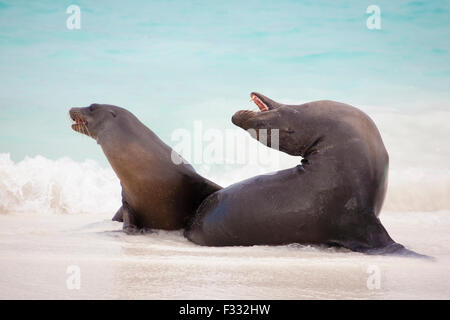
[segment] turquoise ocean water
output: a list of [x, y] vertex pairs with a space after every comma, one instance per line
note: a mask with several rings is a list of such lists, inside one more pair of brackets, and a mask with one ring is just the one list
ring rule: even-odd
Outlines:
[[[173, 129], [182, 127], [191, 128], [194, 120], [202, 119], [206, 123], [219, 128], [231, 127], [229, 118], [237, 109], [249, 107], [248, 93], [255, 90], [281, 101], [302, 101], [322, 99], [333, 99], [357, 105], [385, 106], [402, 112], [411, 109], [450, 109], [450, 1], [444, 1], [261, 1], [3, 1], [0, 6], [0, 153], [10, 153], [13, 160], [18, 161], [27, 156], [40, 155], [52, 159], [68, 156], [77, 161], [89, 158], [107, 164], [97, 145], [72, 132], [67, 112], [71, 106], [86, 106], [93, 102], [114, 104], [128, 108], [167, 142]], [[81, 30], [70, 30], [66, 28], [67, 6], [77, 4], [81, 10]], [[373, 3], [381, 8], [381, 30], [368, 30], [366, 8]]]

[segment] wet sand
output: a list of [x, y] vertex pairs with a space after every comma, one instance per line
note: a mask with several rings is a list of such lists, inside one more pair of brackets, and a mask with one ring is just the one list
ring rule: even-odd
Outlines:
[[[450, 299], [450, 249], [448, 238], [450, 231], [450, 212], [397, 213], [386, 212], [382, 214], [382, 222], [395, 240], [416, 251], [437, 258], [434, 262], [410, 258], [362, 255], [345, 250], [296, 245], [274, 247], [264, 246], [213, 248], [194, 245], [182, 237], [181, 232], [159, 232], [136, 236], [128, 236], [122, 233], [120, 223], [110, 221], [110, 215], [100, 214], [0, 214], [0, 299]], [[80, 275], [80, 289], [69, 289], [73, 273], [67, 273], [69, 265], [79, 267]], [[379, 289], [375, 277], [379, 273]]]

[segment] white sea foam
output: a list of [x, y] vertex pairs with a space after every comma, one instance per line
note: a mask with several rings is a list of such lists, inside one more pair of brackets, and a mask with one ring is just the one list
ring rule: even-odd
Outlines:
[[96, 162], [88, 160], [80, 163], [67, 158], [52, 160], [39, 156], [31, 158], [27, 157], [18, 163], [12, 161], [9, 154], [0, 154], [0, 213], [15, 212], [66, 213], [116, 212], [120, 205], [120, 183], [111, 168], [102, 168]]
[[[91, 159], [80, 163], [67, 158], [52, 160], [39, 156], [32, 158], [28, 157], [19, 162], [15, 163], [11, 160], [9, 154], [0, 154], [0, 213], [17, 212], [67, 213], [113, 213], [120, 207], [120, 183], [111, 168], [103, 168]], [[391, 211], [425, 211], [446, 210], [450, 209], [450, 173], [446, 171], [412, 167], [399, 170], [391, 170], [389, 187], [384, 209]], [[225, 186], [249, 177], [266, 172], [268, 168], [252, 167], [247, 166], [239, 168], [227, 167], [221, 172], [207, 174], [209, 178]], [[293, 160], [289, 159], [281, 163], [286, 167], [292, 164]]]

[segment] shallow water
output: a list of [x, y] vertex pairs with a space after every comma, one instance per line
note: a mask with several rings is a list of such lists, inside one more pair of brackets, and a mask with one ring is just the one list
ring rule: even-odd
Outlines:
[[[0, 299], [53, 299], [106, 298], [121, 299], [305, 299], [450, 299], [450, 250], [448, 239], [450, 228], [450, 212], [392, 213], [383, 213], [382, 221], [395, 240], [416, 251], [437, 258], [434, 262], [411, 258], [378, 256], [369, 256], [340, 249], [293, 245], [273, 247], [267, 246], [214, 248], [197, 246], [183, 238], [181, 232], [157, 232], [145, 235], [129, 236], [122, 233], [120, 223], [109, 221], [110, 215], [102, 214], [53, 215], [33, 214], [0, 214]], [[67, 273], [67, 267], [76, 264], [80, 269], [80, 289], [68, 289], [66, 282], [71, 275]], [[379, 289], [373, 279], [374, 274], [380, 274]]]

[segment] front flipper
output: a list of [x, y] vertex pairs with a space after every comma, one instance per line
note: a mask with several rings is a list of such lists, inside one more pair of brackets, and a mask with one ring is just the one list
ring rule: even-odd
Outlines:
[[126, 234], [131, 235], [142, 234], [151, 232], [151, 229], [150, 229], [143, 227], [130, 207], [126, 202], [124, 202], [120, 210], [122, 212], [123, 222], [123, 230]]
[[139, 233], [138, 221], [137, 220], [130, 207], [124, 202], [122, 207], [121, 209], [123, 217], [123, 231], [128, 234], [134, 234]]
[[124, 222], [123, 221], [123, 211], [122, 213], [123, 207], [120, 207], [117, 211], [113, 218], [112, 217], [112, 221]]

